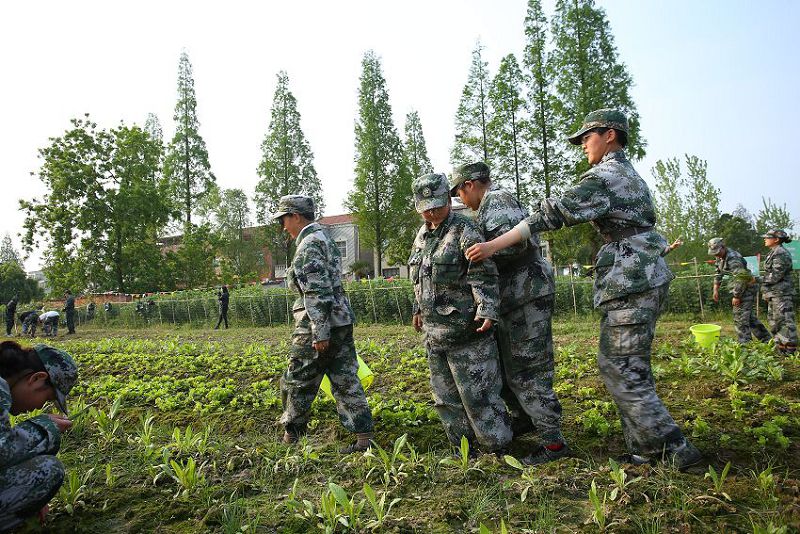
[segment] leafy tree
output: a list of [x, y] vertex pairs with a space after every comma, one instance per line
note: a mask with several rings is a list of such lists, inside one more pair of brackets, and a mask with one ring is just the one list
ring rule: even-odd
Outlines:
[[22, 266], [23, 261], [19, 252], [15, 249], [10, 235], [6, 233], [0, 245], [0, 263], [7, 263], [12, 262]]
[[143, 273], [152, 272], [150, 264], [160, 258], [157, 235], [172, 214], [168, 196], [168, 186], [159, 173], [163, 148], [140, 128], [122, 125], [110, 131], [101, 130], [87, 118], [74, 119], [70, 130], [60, 137], [52, 139], [49, 146], [39, 151], [43, 163], [38, 174], [48, 191], [42, 200], [21, 201], [21, 206], [26, 212], [24, 244], [26, 251], [31, 251], [43, 239], [46, 246], [44, 255], [46, 275], [56, 294], [68, 287], [78, 291], [85, 289], [129, 291], [151, 289], [158, 282]]
[[428, 155], [422, 125], [417, 111], [411, 111], [406, 115], [404, 155], [411, 176], [415, 178], [433, 172], [433, 167]]
[[187, 53], [183, 51], [180, 57], [178, 79], [178, 99], [175, 109], [174, 119], [176, 124], [175, 134], [169, 145], [164, 165], [164, 171], [171, 184], [174, 197], [177, 203], [182, 206], [184, 226], [189, 226], [192, 222], [192, 214], [196, 209], [196, 205], [212, 188], [217, 180], [211, 170], [205, 142], [199, 133], [199, 123], [196, 110], [197, 104], [192, 73], [192, 67]]
[[509, 54], [501, 60], [497, 73], [493, 80], [489, 90], [489, 101], [494, 112], [487, 126], [493, 157], [493, 174], [499, 183], [506, 186], [513, 191], [523, 204], [529, 204], [535, 194], [527, 177], [530, 158], [523, 134], [529, 129], [527, 104], [523, 97], [522, 92], [525, 85], [525, 80], [514, 54]]
[[363, 58], [359, 92], [359, 114], [355, 125], [356, 149], [354, 187], [349, 194], [346, 205], [353, 213], [359, 228], [363, 243], [375, 249], [375, 272], [380, 274], [384, 252], [389, 245], [398, 239], [395, 231], [401, 224], [411, 202], [411, 176], [405, 164], [402, 144], [392, 119], [392, 112], [380, 61], [374, 52], [368, 51]]
[[218, 242], [210, 225], [206, 224], [188, 226], [188, 231], [183, 234], [180, 239], [180, 244], [175, 251], [167, 254], [167, 262], [174, 278], [175, 287], [181, 289], [190, 289], [214, 286], [217, 282], [217, 277], [215, 269]]
[[790, 235], [794, 227], [794, 222], [787, 208], [785, 203], [781, 206], [774, 203], [771, 199], [762, 197], [762, 207], [757, 214], [755, 223], [757, 234], [762, 235], [766, 232], [772, 229], [782, 229]]
[[257, 218], [260, 223], [265, 225], [265, 240], [272, 253], [282, 253], [288, 266], [290, 258], [292, 242], [270, 218], [277, 209], [280, 197], [291, 194], [303, 194], [313, 197], [318, 216], [324, 212], [324, 200], [322, 196], [321, 183], [314, 166], [314, 157], [300, 125], [300, 114], [297, 109], [297, 102], [289, 87], [288, 75], [282, 71], [277, 74], [277, 83], [270, 115], [270, 120], [267, 133], [261, 146], [262, 157], [257, 170], [260, 180], [256, 187], [255, 198]]
[[144, 127], [144, 131], [155, 141], [160, 145], [163, 145], [163, 132], [161, 124], [159, 119], [157, 115], [153, 113], [148, 113], [145, 123]]
[[472, 60], [467, 80], [463, 90], [455, 118], [455, 138], [454, 145], [451, 151], [451, 163], [455, 165], [480, 160], [482, 160], [491, 166], [487, 126], [490, 120], [490, 107], [488, 92], [491, 84], [488, 68], [488, 63], [484, 61], [482, 55], [483, 47], [479, 41], [472, 53]]
[[234, 280], [253, 280], [257, 278], [259, 268], [263, 263], [263, 258], [258, 241], [245, 235], [244, 229], [250, 225], [250, 210], [247, 197], [242, 189], [223, 189], [220, 195], [214, 211], [219, 237], [219, 244], [221, 256], [221, 268], [223, 281], [230, 282]]
[[0, 263], [0, 304], [6, 304], [14, 295], [18, 296], [18, 302], [23, 303], [34, 301], [43, 297], [43, 292], [36, 281], [28, 277], [22, 268], [17, 262], [10, 261]]
[[726, 245], [736, 250], [745, 256], [750, 256], [762, 251], [763, 246], [763, 242], [749, 220], [741, 216], [741, 211], [738, 216], [736, 212], [729, 214], [724, 212], [716, 222], [714, 226], [714, 237], [722, 237], [725, 241]]
[[[554, 100], [554, 111], [558, 119], [562, 135], [566, 135], [578, 129], [586, 113], [601, 108], [617, 108], [626, 113], [630, 122], [627, 152], [633, 160], [644, 158], [646, 143], [640, 133], [639, 115], [630, 93], [633, 81], [624, 64], [619, 60], [611, 29], [604, 10], [595, 6], [594, 0], [557, 0], [552, 20], [553, 50], [551, 56], [551, 66], [555, 81], [555, 89], [558, 99]], [[574, 158], [578, 172], [586, 169], [587, 164], [577, 149]]]
[[657, 210], [659, 229], [670, 239], [683, 238], [685, 245], [672, 254], [679, 258], [704, 257], [706, 253], [706, 242], [716, 230], [715, 225], [720, 218], [719, 203], [719, 191], [707, 177], [707, 163], [696, 156], [691, 156], [685, 155], [686, 171], [685, 176], [680, 161], [677, 157], [665, 161], [659, 160], [651, 171], [656, 183], [654, 200]]

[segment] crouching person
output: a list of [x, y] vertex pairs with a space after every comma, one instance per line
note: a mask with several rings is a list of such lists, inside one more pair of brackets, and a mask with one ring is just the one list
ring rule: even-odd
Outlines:
[[47, 401], [52, 401], [63, 413], [67, 414], [65, 398], [77, 379], [77, 366], [66, 352], [41, 344], [32, 349], [25, 349], [15, 342], [7, 341], [0, 344], [0, 531], [11, 530], [38, 513], [42, 519], [47, 511], [47, 504], [60, 488], [64, 478], [64, 467], [55, 456], [59, 449], [61, 433], [71, 427], [71, 421], [65, 417], [53, 414], [39, 415], [12, 427], [9, 414], [16, 415], [43, 407]]
[[315, 221], [314, 204], [310, 197], [299, 195], [281, 197], [278, 210], [273, 216], [296, 242], [296, 252], [286, 274], [287, 283], [300, 293], [292, 308], [295, 321], [289, 365], [281, 380], [282, 399], [284, 411], [280, 420], [286, 429], [282, 440], [288, 444], [295, 443], [306, 430], [311, 406], [317, 394], [323, 375], [327, 374], [341, 423], [349, 431], [356, 434], [356, 441], [340, 451], [345, 454], [369, 449], [373, 428], [372, 416], [358, 375], [358, 364], [353, 337], [354, 314], [344, 292], [341, 280], [341, 253], [326, 229]]
[[462, 436], [485, 452], [502, 452], [512, 438], [509, 416], [500, 395], [502, 384], [498, 350], [492, 327], [498, 318], [497, 308], [499, 299], [498, 272], [492, 260], [470, 263], [463, 254], [470, 246], [484, 240], [476, 225], [471, 219], [451, 211], [450, 194], [447, 178], [442, 174], [429, 174], [416, 179], [413, 185], [416, 209], [426, 221], [417, 234], [409, 261], [415, 293], [413, 324], [416, 329], [423, 332], [431, 375], [430, 379], [436, 408], [451, 443], [458, 444]]

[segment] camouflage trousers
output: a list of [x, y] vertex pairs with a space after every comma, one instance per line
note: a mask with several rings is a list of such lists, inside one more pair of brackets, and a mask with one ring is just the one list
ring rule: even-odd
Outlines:
[[739, 343], [746, 343], [751, 341], [753, 337], [757, 338], [759, 341], [766, 342], [770, 340], [771, 336], [769, 332], [757, 317], [756, 312], [755, 304], [757, 292], [757, 286], [752, 284], [744, 293], [740, 299], [740, 305], [733, 308], [733, 312], [734, 324]]
[[353, 337], [353, 325], [332, 328], [329, 349], [322, 355], [313, 349], [310, 330], [303, 325], [299, 325], [293, 334], [291, 351], [288, 367], [281, 380], [282, 401], [284, 410], [280, 420], [288, 432], [299, 433], [304, 431], [309, 419], [309, 413], [323, 377], [326, 373], [331, 383], [331, 392], [336, 401], [336, 408], [342, 425], [349, 431], [355, 433], [364, 433], [371, 432], [373, 428], [372, 415], [362, 386], [358, 377], [358, 362]]
[[501, 394], [512, 418], [529, 417], [542, 440], [547, 443], [560, 442], [564, 440], [561, 430], [562, 407], [553, 389], [554, 353], [552, 337], [552, 317], [554, 306], [554, 295], [548, 295], [529, 302], [503, 315], [496, 331], [503, 375], [503, 386]]
[[63, 483], [64, 475], [64, 469], [62, 464], [55, 456], [47, 455], [39, 455], [19, 464], [0, 469], [0, 532], [13, 529], [38, 512], [57, 492]]
[[651, 367], [651, 347], [654, 336], [656, 320], [666, 300], [669, 283], [653, 289], [605, 302], [600, 304], [601, 321], [598, 363], [600, 375], [615, 403], [620, 416], [625, 442], [630, 453], [652, 458], [659, 458], [687, 447], [688, 442], [656, 393]]
[[792, 296], [776, 296], [768, 298], [768, 321], [777, 346], [781, 349], [791, 352], [796, 350], [798, 342], [797, 328], [796, 324], [794, 306]]
[[506, 446], [512, 439], [509, 417], [500, 395], [502, 381], [497, 346], [494, 336], [489, 334], [467, 344], [456, 346], [434, 346], [426, 340], [426, 348], [431, 376], [430, 380], [436, 409], [443, 424], [447, 437], [451, 443], [458, 445], [463, 435], [473, 444], [477, 444], [485, 451], [496, 451]]

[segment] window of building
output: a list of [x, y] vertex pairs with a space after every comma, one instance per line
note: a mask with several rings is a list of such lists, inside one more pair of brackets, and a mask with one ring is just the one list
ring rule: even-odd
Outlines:
[[345, 258], [347, 257], [347, 245], [346, 241], [337, 241], [335, 242], [340, 251], [342, 257]]

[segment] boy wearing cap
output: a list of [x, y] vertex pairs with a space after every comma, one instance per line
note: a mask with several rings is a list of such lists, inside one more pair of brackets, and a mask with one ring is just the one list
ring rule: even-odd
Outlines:
[[[72, 358], [64, 351], [41, 344], [26, 350], [14, 341], [0, 342], [0, 531], [13, 529], [38, 512], [42, 520], [47, 511], [47, 504], [61, 486], [64, 476], [64, 467], [55, 455], [60, 448], [60, 434], [73, 425], [67, 416], [66, 396], [77, 380], [77, 368]], [[42, 414], [11, 427], [9, 416], [42, 408], [47, 401], [53, 402], [66, 415]]]
[[472, 263], [466, 260], [464, 253], [470, 245], [484, 240], [477, 225], [465, 216], [451, 212], [448, 179], [442, 174], [428, 174], [416, 179], [413, 184], [416, 210], [421, 214], [425, 222], [416, 236], [409, 262], [415, 294], [413, 325], [417, 331], [424, 331], [424, 341], [431, 373], [430, 380], [436, 408], [451, 443], [458, 445], [463, 436], [486, 452], [501, 452], [512, 438], [509, 418], [500, 395], [502, 382], [498, 351], [492, 328], [498, 317], [499, 295], [496, 266], [492, 260]]
[[715, 275], [713, 287], [713, 302], [719, 302], [719, 289], [724, 277], [730, 277], [734, 323], [739, 343], [743, 344], [751, 341], [753, 336], [764, 343], [771, 339], [771, 335], [757, 317], [754, 304], [758, 290], [758, 284], [747, 266], [746, 262], [740, 253], [726, 246], [723, 238], [715, 237], [708, 241], [708, 254], [715, 257]]
[[673, 275], [662, 257], [669, 243], [654, 228], [656, 217], [649, 189], [628, 160], [623, 149], [627, 143], [628, 119], [621, 111], [610, 109], [600, 109], [587, 114], [579, 131], [568, 139], [573, 144], [582, 146], [592, 169], [583, 174], [579, 183], [558, 198], [545, 199], [532, 209], [530, 215], [512, 230], [489, 242], [472, 246], [467, 252], [467, 258], [477, 261], [529, 238], [532, 233], [590, 222], [605, 240], [595, 259], [594, 305], [601, 313], [598, 363], [600, 374], [619, 411], [624, 436], [629, 453], [621, 461], [637, 464], [664, 460], [683, 470], [700, 462], [703, 456], [684, 436], [656, 393], [650, 360], [656, 320], [663, 307]]
[[784, 230], [774, 229], [763, 234], [764, 244], [771, 249], [764, 262], [764, 272], [762, 294], [768, 305], [768, 319], [771, 330], [775, 338], [777, 350], [784, 354], [793, 354], [797, 349], [798, 338], [795, 317], [793, 297], [794, 291], [792, 276], [792, 255], [781, 245], [792, 241]]
[[286, 429], [282, 440], [288, 444], [294, 443], [305, 433], [311, 407], [324, 375], [329, 377], [340, 420], [345, 428], [356, 435], [356, 441], [340, 451], [345, 454], [369, 449], [372, 437], [373, 421], [363, 388], [357, 376], [358, 364], [353, 337], [354, 314], [344, 291], [341, 280], [341, 254], [336, 244], [322, 225], [316, 222], [312, 197], [300, 195], [289, 195], [280, 198], [278, 212], [272, 216], [297, 243], [295, 255], [286, 273], [287, 285], [295, 288], [300, 294], [293, 304], [292, 310], [295, 321], [289, 365], [281, 381], [282, 396], [284, 411], [280, 420]]
[[[497, 253], [493, 258], [499, 273], [500, 302], [498, 308], [500, 319], [496, 331], [503, 374], [502, 397], [509, 409], [515, 437], [535, 428], [542, 443], [538, 449], [521, 460], [528, 464], [539, 464], [555, 460], [570, 454], [561, 430], [562, 408], [553, 389], [554, 361], [552, 331], [555, 285], [552, 267], [541, 255], [538, 235], [534, 232], [529, 239]], [[511, 193], [493, 185], [489, 168], [483, 161], [455, 167], [449, 182], [451, 196], [458, 196], [464, 204], [477, 213], [476, 221], [485, 239], [492, 239], [507, 232], [528, 216], [528, 212]]]

